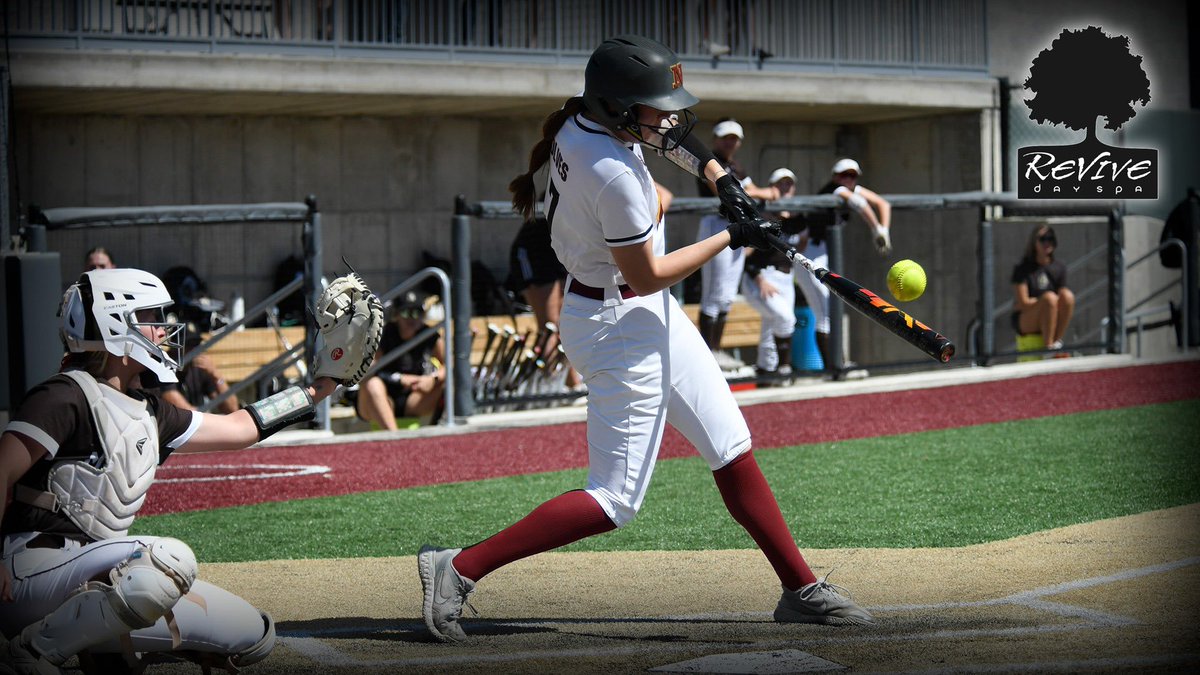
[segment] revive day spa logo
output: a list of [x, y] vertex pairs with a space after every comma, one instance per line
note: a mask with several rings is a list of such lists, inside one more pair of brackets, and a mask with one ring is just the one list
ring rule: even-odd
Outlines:
[[1024, 87], [1036, 95], [1024, 101], [1031, 111], [1029, 118], [1039, 123], [1061, 124], [1073, 131], [1086, 131], [1086, 137], [1075, 145], [1026, 147], [1018, 149], [1018, 199], [1157, 199], [1157, 149], [1126, 148], [1107, 145], [1096, 138], [1096, 125], [1100, 116], [1106, 120], [1104, 128], [1115, 131], [1136, 115], [1132, 104], [1140, 102], [1143, 107], [1150, 101], [1149, 79], [1142, 68], [1142, 57], [1130, 53], [1128, 36], [1107, 36], [1099, 27], [1090, 26], [1078, 31], [1065, 30], [1034, 59]]

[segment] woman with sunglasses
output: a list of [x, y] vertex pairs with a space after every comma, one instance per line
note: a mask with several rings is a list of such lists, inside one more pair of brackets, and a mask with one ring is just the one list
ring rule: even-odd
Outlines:
[[1075, 306], [1075, 296], [1067, 286], [1067, 269], [1065, 264], [1055, 258], [1057, 241], [1054, 229], [1046, 225], [1039, 225], [1031, 231], [1022, 259], [1014, 268], [1011, 280], [1015, 295], [1012, 318], [1013, 329], [1021, 336], [1040, 333], [1048, 349], [1062, 350], [1063, 340]]
[[[361, 419], [374, 423], [387, 430], [397, 430], [396, 417], [430, 417], [435, 415], [442, 401], [445, 382], [445, 342], [441, 336], [434, 333], [412, 349], [399, 356], [360, 384], [355, 402], [356, 412]], [[393, 320], [385, 326], [378, 353], [380, 357], [410, 340], [426, 327], [425, 321], [426, 311], [422, 300], [418, 294], [410, 291], [397, 300], [393, 307]]]

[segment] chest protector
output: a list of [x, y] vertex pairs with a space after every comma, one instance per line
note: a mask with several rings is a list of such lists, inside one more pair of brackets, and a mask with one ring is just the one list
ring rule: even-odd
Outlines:
[[159, 460], [159, 443], [157, 423], [145, 402], [133, 399], [110, 387], [102, 387], [84, 371], [67, 371], [67, 375], [77, 382], [85, 394], [97, 432], [103, 457], [97, 467], [94, 462], [69, 460], [56, 463], [48, 473], [47, 490], [56, 497], [59, 511], [91, 538], [98, 540], [124, 536], [135, 518], [153, 481]]

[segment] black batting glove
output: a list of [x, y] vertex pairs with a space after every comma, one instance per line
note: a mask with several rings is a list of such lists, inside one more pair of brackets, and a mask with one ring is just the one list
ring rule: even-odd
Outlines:
[[717, 195], [721, 203], [719, 213], [731, 223], [746, 222], [754, 220], [763, 220], [760, 210], [753, 200], [748, 196], [734, 176], [727, 173], [716, 180]]
[[767, 236], [782, 237], [781, 226], [777, 223], [760, 218], [753, 220], [732, 223], [727, 227], [730, 237], [730, 248], [735, 250], [743, 246], [748, 246], [763, 250], [774, 250], [775, 246]]

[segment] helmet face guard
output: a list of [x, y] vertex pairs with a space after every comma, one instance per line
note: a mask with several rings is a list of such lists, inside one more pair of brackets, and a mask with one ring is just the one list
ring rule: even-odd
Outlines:
[[[635, 122], [625, 125], [624, 130], [636, 138], [641, 143], [662, 152], [669, 152], [679, 146], [696, 124], [697, 116], [690, 110], [684, 109], [673, 113], [659, 126], [649, 126]], [[678, 127], [682, 128], [680, 132], [667, 134], [673, 129]], [[679, 121], [680, 115], [683, 115], [683, 122]]]
[[[679, 144], [695, 124], [695, 115], [688, 109], [700, 101], [683, 87], [682, 65], [675, 53], [657, 41], [634, 35], [622, 35], [604, 41], [591, 55], [585, 71], [584, 102], [590, 117], [612, 131], [626, 131], [642, 142], [661, 151], [669, 151]], [[663, 137], [669, 127], [647, 127], [638, 122], [639, 105], [675, 115], [674, 125], [685, 127], [684, 133], [671, 134], [672, 141]]]
[[[119, 357], [127, 356], [149, 369], [161, 382], [175, 382], [183, 349], [182, 338], [183, 324], [166, 321], [165, 308], [173, 303], [161, 280], [150, 273], [132, 269], [99, 269], [84, 273], [66, 292], [59, 312], [62, 322], [60, 329], [64, 344], [70, 352], [104, 351]], [[166, 334], [156, 343], [142, 333], [142, 327], [149, 327], [153, 336], [160, 327]]]

